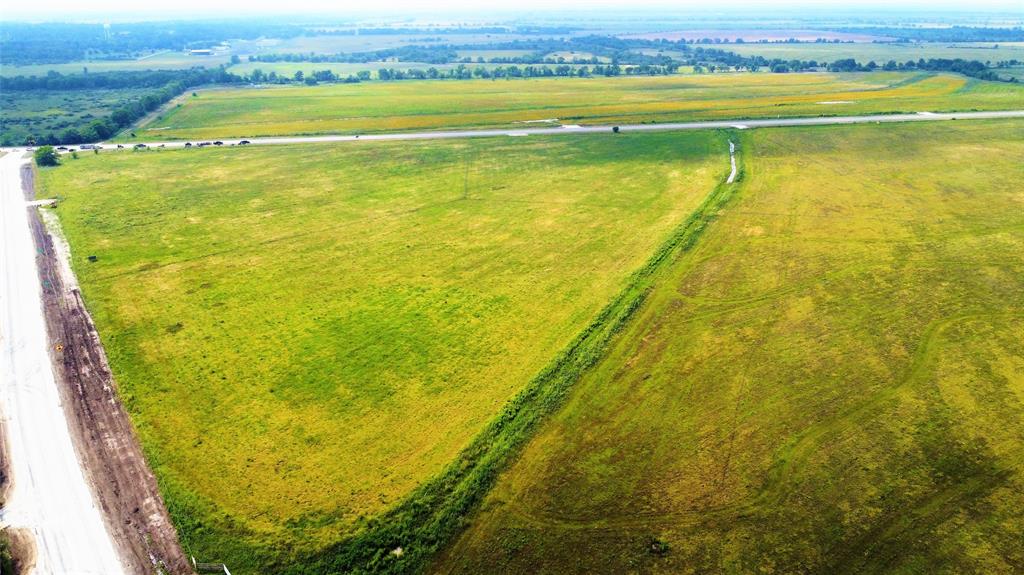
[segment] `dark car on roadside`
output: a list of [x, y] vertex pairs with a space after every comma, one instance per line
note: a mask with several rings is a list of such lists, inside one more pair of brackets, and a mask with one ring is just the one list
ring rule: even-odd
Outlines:
[[64, 146], [58, 146], [56, 149], [56, 150], [61, 151], [68, 151], [68, 148]]
[[147, 145], [142, 143], [139, 143], [134, 145], [134, 148], [138, 149], [147, 148]]
[[250, 141], [246, 140], [242, 140], [238, 142], [238, 145], [247, 145], [251, 143]]
[[189, 148], [187, 147], [192, 147], [192, 143], [190, 142], [186, 142], [184, 145], [184, 147]]
[[214, 144], [213, 145], [219, 146], [223, 145], [223, 142], [221, 141], [216, 141], [212, 143]]

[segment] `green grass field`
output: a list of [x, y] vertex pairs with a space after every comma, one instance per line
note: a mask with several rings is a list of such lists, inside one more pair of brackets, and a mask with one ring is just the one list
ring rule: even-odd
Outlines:
[[40, 171], [45, 193], [62, 199], [57, 210], [73, 250], [73, 265], [109, 356], [118, 386], [188, 549], [204, 560], [226, 560], [233, 573], [279, 572], [280, 566], [358, 532], [447, 466], [502, 408], [580, 333], [729, 170], [725, 135], [701, 133], [368, 144], [101, 153]]
[[742, 133], [743, 180], [738, 191], [693, 249], [676, 259], [633, 320], [499, 480], [464, 534], [431, 569], [444, 573], [1018, 573], [1024, 559], [1024, 293], [1024, 125], [1008, 122], [758, 130]]
[[183, 139], [334, 133], [363, 133], [380, 131], [509, 126], [523, 126], [524, 121], [558, 118], [567, 123], [593, 124], [635, 123], [705, 119], [835, 115], [869, 113], [1020, 108], [1024, 102], [1024, 86], [973, 80], [959, 76], [891, 73], [857, 74], [762, 74], [740, 73], [699, 76], [513, 80], [499, 81], [374, 82], [348, 85], [221, 90], [206, 92], [136, 130], [140, 138]]
[[775, 43], [763, 44], [753, 43], [724, 45], [715, 47], [747, 56], [756, 55], [771, 58], [813, 60], [820, 62], [832, 62], [836, 60], [852, 58], [863, 64], [873, 60], [880, 65], [890, 60], [902, 63], [911, 60], [938, 58], [990, 61], [994, 64], [999, 61], [1015, 59], [1024, 62], [1024, 43], [863, 43], [819, 43]]

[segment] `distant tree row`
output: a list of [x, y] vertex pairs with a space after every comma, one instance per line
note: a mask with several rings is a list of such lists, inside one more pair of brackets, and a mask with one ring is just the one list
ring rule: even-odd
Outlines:
[[472, 68], [462, 65], [446, 70], [439, 70], [435, 68], [402, 70], [390, 69], [378, 69], [378, 79], [387, 81], [411, 79], [419, 79], [524, 78], [559, 77], [587, 77], [602, 76], [609, 77], [625, 75], [665, 75], [677, 73], [678, 66], [673, 64], [664, 66], [652, 65], [621, 66], [616, 64], [589, 66], [573, 66], [565, 64], [556, 66], [537, 66], [529, 65], [521, 67], [515, 65], [490, 68], [479, 66]]
[[76, 74], [63, 74], [51, 70], [44, 76], [30, 76], [0, 77], [0, 90], [7, 91], [49, 90], [56, 91], [91, 89], [156, 88], [163, 87], [172, 82], [184, 80], [193, 84], [192, 79], [205, 79], [212, 78], [214, 82], [227, 83], [242, 81], [241, 77], [228, 73], [224, 68], [202, 68], [198, 67], [186, 70], [122, 71]]
[[[673, 60], [668, 56], [644, 54], [640, 49], [664, 46], [660, 41], [636, 39], [622, 39], [610, 36], [594, 36], [563, 39], [537, 39], [462, 45], [445, 44], [415, 45], [365, 52], [325, 54], [307, 53], [260, 54], [247, 56], [248, 61], [263, 62], [364, 63], [378, 61], [419, 62], [434, 64], [464, 63], [523, 64], [562, 64], [595, 65], [606, 61], [614, 64], [667, 65]], [[462, 51], [505, 51], [509, 50], [526, 52], [522, 55], [479, 57], [459, 56]], [[684, 43], [674, 49], [689, 51], [690, 47]], [[556, 52], [570, 52], [569, 56], [549, 56]]]
[[[554, 66], [543, 65], [539, 66], [498, 66], [491, 68], [480, 66], [470, 67], [461, 64], [456, 67], [445, 69], [432, 68], [420, 69], [381, 68], [376, 71], [376, 79], [383, 81], [422, 80], [450, 80], [520, 78], [619, 76], [626, 75], [643, 75], [650, 76], [674, 74], [678, 71], [678, 65], [672, 64], [663, 66], [646, 64], [621, 66], [616, 64], [589, 66], [573, 66], [565, 64]], [[291, 77], [280, 75], [273, 71], [266, 73], [256, 68], [244, 79], [250, 82], [277, 84], [300, 83], [311, 85], [334, 82], [347, 83], [356, 83], [370, 80], [375, 77], [371, 71], [363, 71], [345, 76], [337, 74], [330, 70], [313, 71], [307, 74], [299, 70]]]
[[[538, 52], [515, 56], [501, 56], [483, 57], [459, 56], [458, 47], [450, 46], [408, 46], [400, 48], [372, 52], [323, 54], [313, 53], [279, 53], [251, 55], [246, 56], [247, 61], [268, 63], [281, 62], [340, 63], [366, 63], [383, 61], [416, 62], [435, 64], [464, 63], [519, 64], [564, 64], [591, 65], [601, 63], [601, 59], [595, 56], [585, 57], [581, 56], [553, 57], [544, 52]], [[651, 57], [636, 53], [626, 53], [623, 63], [650, 63]]]
[[[857, 72], [881, 70], [888, 71], [906, 71], [913, 70], [953, 72], [984, 80], [995, 81], [1002, 80], [996, 72], [984, 63], [977, 61], [971, 61], [960, 59], [920, 59], [916, 61], [911, 60], [901, 63], [891, 60], [881, 65], [871, 61], [863, 65], [852, 59], [843, 59], [835, 61], [828, 65], [827, 70], [835, 72]], [[1010, 78], [1007, 82], [1016, 83], [1017, 78]]]

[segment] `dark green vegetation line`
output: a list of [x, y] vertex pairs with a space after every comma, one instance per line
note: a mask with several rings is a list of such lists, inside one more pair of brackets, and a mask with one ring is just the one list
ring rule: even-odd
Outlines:
[[[361, 533], [295, 564], [271, 566], [269, 571], [295, 575], [329, 573], [410, 573], [422, 570], [426, 561], [452, 539], [467, 523], [467, 517], [493, 485], [499, 474], [517, 454], [545, 418], [561, 406], [569, 391], [586, 370], [598, 362], [612, 338], [626, 323], [643, 302], [663, 270], [681, 254], [691, 249], [735, 193], [742, 180], [741, 145], [735, 134], [731, 134], [737, 144], [736, 156], [739, 167], [735, 183], [726, 185], [724, 177], [699, 206], [671, 235], [641, 268], [632, 275], [625, 288], [601, 311], [593, 322], [510, 402], [487, 428], [436, 478], [424, 484], [394, 509], [369, 521]], [[723, 149], [728, 150], [727, 141], [722, 137]]]

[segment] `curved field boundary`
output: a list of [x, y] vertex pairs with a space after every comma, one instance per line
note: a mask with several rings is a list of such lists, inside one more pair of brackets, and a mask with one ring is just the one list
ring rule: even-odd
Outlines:
[[[733, 196], [742, 180], [742, 167], [734, 183], [726, 183], [726, 175], [688, 218], [682, 222], [642, 268], [633, 273], [624, 289], [603, 309], [589, 326], [512, 400], [480, 435], [437, 477], [421, 486], [393, 510], [369, 521], [362, 532], [303, 561], [303, 565], [282, 565], [274, 570], [284, 573], [405, 573], [420, 571], [427, 560], [465, 527], [468, 516], [491, 488], [500, 473], [515, 457], [544, 419], [561, 406], [571, 388], [587, 370], [601, 358], [609, 343], [639, 308], [662, 273], [679, 255], [691, 249]], [[723, 136], [722, 144], [727, 145], [729, 139]]]

